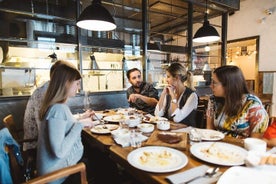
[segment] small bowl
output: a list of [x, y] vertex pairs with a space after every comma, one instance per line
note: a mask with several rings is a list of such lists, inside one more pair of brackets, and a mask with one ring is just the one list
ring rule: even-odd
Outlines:
[[158, 121], [157, 124], [157, 128], [160, 130], [169, 130], [170, 128], [170, 122], [168, 121]]
[[117, 129], [112, 131], [111, 130], [111, 134], [113, 138], [119, 138], [126, 137], [130, 136], [130, 131], [127, 129]]
[[133, 116], [129, 116], [126, 118], [126, 122], [130, 128], [135, 127], [141, 123], [141, 118], [139, 117]]
[[154, 129], [154, 125], [152, 124], [147, 123], [144, 123], [140, 124], [137, 126], [140, 130], [141, 132], [145, 133], [149, 133], [153, 131]]
[[244, 140], [244, 148], [249, 151], [255, 151], [265, 153], [267, 148], [267, 143], [264, 141], [260, 139], [256, 138], [247, 138], [245, 139]]

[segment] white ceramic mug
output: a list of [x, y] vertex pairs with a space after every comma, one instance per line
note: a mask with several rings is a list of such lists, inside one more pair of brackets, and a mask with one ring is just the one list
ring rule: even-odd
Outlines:
[[262, 153], [266, 152], [267, 147], [267, 143], [264, 141], [260, 139], [256, 138], [248, 138], [244, 139], [244, 145], [245, 149], [249, 151], [253, 151], [262, 152]]

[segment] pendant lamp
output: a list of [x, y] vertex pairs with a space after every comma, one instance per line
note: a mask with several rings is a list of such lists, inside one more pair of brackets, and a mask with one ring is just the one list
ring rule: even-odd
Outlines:
[[214, 42], [220, 40], [220, 37], [216, 29], [212, 26], [210, 24], [207, 17], [207, 0], [206, 1], [206, 11], [204, 17], [204, 22], [202, 27], [198, 29], [198, 30], [195, 34], [193, 38], [193, 42], [199, 43]]
[[102, 6], [101, 0], [93, 0], [92, 4], [84, 9], [84, 10], [80, 15], [77, 21], [77, 26], [81, 28], [93, 31], [110, 31], [115, 29], [117, 27], [113, 18], [106, 8]]
[[161, 46], [160, 42], [155, 42], [153, 43], [148, 43], [147, 46], [148, 50], [147, 48], [148, 51], [156, 52], [160, 52], [161, 50]]

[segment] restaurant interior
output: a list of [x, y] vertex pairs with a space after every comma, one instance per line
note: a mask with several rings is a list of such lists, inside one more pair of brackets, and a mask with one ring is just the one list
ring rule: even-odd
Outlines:
[[[126, 97], [126, 89], [131, 86], [126, 75], [127, 71], [132, 68], [138, 68], [142, 71], [143, 80], [151, 84], [161, 93], [166, 84], [166, 68], [172, 63], [176, 62], [180, 63], [193, 73], [193, 81], [199, 100], [197, 123], [197, 128], [206, 128], [206, 110], [209, 96], [213, 93], [210, 87], [211, 81], [211, 74], [214, 69], [224, 65], [235, 65], [241, 68], [246, 80], [249, 90], [260, 98], [270, 118], [276, 117], [276, 75], [275, 48], [276, 38], [274, 34], [276, 29], [276, 0], [267, 0], [261, 3], [256, 0], [111, 0], [0, 0], [0, 116], [2, 121], [11, 114], [13, 121], [13, 128], [16, 132], [18, 141], [23, 139], [23, 121], [25, 109], [28, 101], [34, 90], [49, 80], [49, 73], [52, 63], [61, 59], [69, 62], [76, 66], [82, 75], [81, 88], [75, 97], [69, 99], [68, 104], [73, 114], [83, 113], [84, 98], [89, 98], [90, 108], [98, 112], [109, 112], [105, 116], [114, 115], [115, 111], [123, 109], [129, 110], [129, 104]], [[184, 153], [192, 157], [187, 166], [172, 172], [145, 171], [130, 164], [126, 158], [133, 148], [127, 148], [127, 151], [122, 151], [112, 138], [85, 130], [83, 136], [85, 144], [92, 147], [96, 145], [119, 165], [122, 172], [124, 183], [167, 183], [172, 182], [176, 178], [168, 176], [205, 164], [191, 156], [189, 145], [184, 144]], [[111, 19], [111, 28], [105, 27], [101, 28], [85, 27], [94, 23], [80, 23], [82, 19], [86, 19], [85, 11], [94, 11], [95, 16], [103, 17], [105, 13], [109, 14], [106, 19]], [[204, 40], [196, 41], [197, 35], [208, 24], [217, 40]], [[221, 166], [221, 172], [225, 172], [230, 166], [226, 164]], [[239, 146], [244, 142], [229, 141]], [[92, 9], [96, 3], [100, 3], [100, 8]], [[1, 121], [0, 128], [8, 125]], [[209, 183], [214, 183], [218, 180], [213, 180]]]

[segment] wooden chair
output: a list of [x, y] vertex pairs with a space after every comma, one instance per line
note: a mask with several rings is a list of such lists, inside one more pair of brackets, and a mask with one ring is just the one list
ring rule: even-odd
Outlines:
[[20, 183], [24, 181], [26, 179], [32, 177], [30, 176], [26, 176], [28, 175], [26, 171], [27, 169], [31, 170], [30, 169], [32, 165], [32, 171], [28, 171], [30, 172], [29, 174], [33, 176], [35, 172], [35, 162], [36, 158], [33, 158], [33, 154], [29, 154], [32, 152], [23, 152], [22, 148], [24, 142], [32, 142], [38, 140], [36, 139], [22, 139], [23, 130], [21, 130], [16, 127], [16, 123], [14, 121], [12, 114], [10, 114], [3, 118], [3, 122], [4, 124], [8, 129], [13, 138], [17, 141], [21, 148], [21, 152], [24, 160], [24, 165], [23, 167], [18, 165], [18, 164], [13, 156], [12, 150], [8, 148], [6, 149], [9, 155], [10, 159], [10, 163], [12, 179], [13, 179], [14, 183]]
[[61, 170], [54, 171], [45, 175], [37, 177], [28, 181], [25, 183], [23, 184], [43, 184], [54, 181], [61, 178], [71, 175], [71, 174], [80, 173], [81, 177], [81, 184], [88, 184], [86, 177], [86, 169], [85, 164], [81, 162], [75, 165], [60, 169]]
[[7, 115], [7, 116], [3, 118], [3, 122], [5, 125], [9, 130], [11, 134], [16, 141], [20, 140], [20, 135], [15, 123], [13, 118], [12, 114], [11, 114]]

